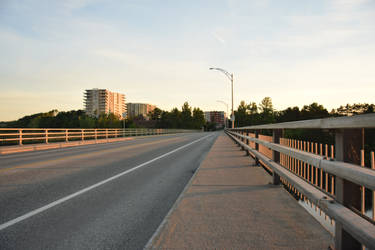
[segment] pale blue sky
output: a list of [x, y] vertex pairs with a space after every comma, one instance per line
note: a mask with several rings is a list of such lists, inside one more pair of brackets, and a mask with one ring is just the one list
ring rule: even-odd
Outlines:
[[346, 103], [363, 102], [373, 103], [375, 99], [375, 0], [316, 0], [312, 1], [288, 0], [207, 0], [171, 1], [131, 0], [116, 1], [84, 0], [70, 1], [34, 0], [0, 0], [0, 120], [13, 120], [28, 114], [56, 109], [62, 110], [83, 109], [83, 91], [88, 88], [104, 88], [125, 94], [128, 102], [147, 102], [168, 110], [182, 105], [184, 101], [203, 110], [225, 110], [224, 105], [216, 101], [223, 100], [230, 104], [230, 83], [222, 73], [209, 71], [208, 67], [221, 67], [235, 74], [235, 108], [241, 100], [259, 102], [266, 96], [270, 96], [276, 109], [280, 110], [290, 106], [302, 106], [316, 101], [330, 109]]

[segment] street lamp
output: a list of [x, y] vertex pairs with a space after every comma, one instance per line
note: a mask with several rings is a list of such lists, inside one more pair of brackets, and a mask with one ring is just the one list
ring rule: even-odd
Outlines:
[[[217, 102], [224, 104], [226, 106], [227, 110], [226, 114], [228, 115], [228, 104], [225, 102], [221, 100], [217, 100]], [[228, 122], [227, 123], [228, 118], [226, 116], [225, 127], [226, 128], [227, 128]]]
[[208, 69], [212, 70], [216, 70], [219, 71], [223, 73], [230, 79], [231, 83], [231, 89], [232, 105], [232, 111], [231, 118], [232, 124], [232, 128], [234, 128], [234, 121], [235, 119], [233, 105], [233, 74], [230, 73], [223, 69], [219, 68], [212, 68], [212, 67]]
[[126, 120], [125, 122], [127, 116], [127, 112], [124, 112], [123, 115], [123, 130], [124, 128], [123, 133], [124, 138], [126, 135], [126, 123], [125, 125]]

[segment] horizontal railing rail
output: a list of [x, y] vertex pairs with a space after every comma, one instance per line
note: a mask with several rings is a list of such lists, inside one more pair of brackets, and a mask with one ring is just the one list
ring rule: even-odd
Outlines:
[[315, 154], [306, 152], [285, 146], [265, 141], [236, 133], [232, 133], [232, 134], [244, 139], [257, 143], [266, 147], [270, 149], [302, 161], [306, 163], [314, 166], [327, 172], [361, 185], [365, 186], [370, 189], [375, 190], [375, 171], [367, 168], [362, 168], [357, 165], [343, 162], [339, 161], [335, 161], [335, 159], [324, 156], [320, 156]]
[[[371, 168], [364, 166], [364, 128], [368, 129], [375, 128], [375, 114], [368, 114], [349, 117], [332, 118], [242, 127], [226, 130], [227, 134], [249, 154], [254, 157], [257, 163], [261, 163], [273, 176], [273, 183], [278, 185], [281, 181], [286, 188], [304, 202], [309, 203], [330, 219], [335, 228], [335, 249], [361, 249], [365, 247], [375, 250], [375, 174], [374, 151], [370, 152], [370, 162]], [[326, 145], [283, 138], [283, 129], [328, 129], [335, 134], [335, 145]], [[365, 197], [369, 198], [368, 192], [371, 192], [372, 209], [371, 214], [365, 212], [366, 206]], [[262, 130], [272, 130], [272, 136], [259, 135]]]
[[247, 126], [239, 128], [235, 128], [232, 130], [249, 129], [342, 129], [349, 128], [353, 129], [354, 128], [374, 128], [375, 120], [375, 114], [367, 114], [359, 115], [348, 117], [344, 117], [328, 118], [307, 120], [287, 122], [280, 123], [274, 124], [268, 124], [251, 126]]
[[83, 141], [88, 140], [94, 140], [116, 138], [134, 136], [153, 135], [172, 134], [179, 133], [196, 132], [199, 130], [170, 129], [151, 129], [137, 128], [115, 129], [110, 128], [106, 129], [88, 129], [66, 128], [0, 128], [0, 146], [13, 145], [20, 145], [38, 143], [45, 143], [66, 141], [65, 142], [81, 140]]

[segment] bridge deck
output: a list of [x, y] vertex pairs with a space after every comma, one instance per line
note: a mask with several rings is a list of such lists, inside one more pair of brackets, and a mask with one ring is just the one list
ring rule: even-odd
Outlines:
[[146, 248], [157, 249], [217, 249], [328, 249], [332, 241], [332, 236], [296, 202], [294, 198], [281, 187], [270, 184], [271, 178], [263, 169], [254, 165], [254, 161], [238, 148], [229, 137], [223, 134], [219, 137], [202, 163], [197, 173], [149, 243]]

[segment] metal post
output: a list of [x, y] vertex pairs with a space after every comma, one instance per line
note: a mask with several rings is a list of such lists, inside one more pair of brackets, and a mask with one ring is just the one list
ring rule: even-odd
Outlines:
[[84, 131], [85, 130], [81, 129], [81, 140], [84, 141]]
[[[242, 130], [240, 131], [241, 135], [245, 135], [244, 130]], [[241, 141], [243, 142], [246, 140], [242, 137], [241, 136]], [[241, 150], [244, 150], [244, 148], [245, 147], [241, 146]]]
[[[362, 145], [362, 129], [346, 129], [344, 130], [336, 130], [335, 137], [335, 148], [336, 160], [360, 165], [360, 152]], [[360, 211], [361, 201], [361, 191], [360, 186], [336, 176], [335, 191], [336, 189], [336, 200], [347, 207]], [[347, 232], [344, 229], [340, 222], [336, 221], [335, 228], [335, 249], [339, 250], [350, 249], [362, 249], [361, 244]]]
[[[249, 141], [250, 140], [246, 139], [246, 145], [250, 146], [249, 145]], [[247, 156], [250, 155], [249, 150], [246, 150], [246, 154]], [[247, 137], [248, 135], [249, 137], [249, 132], [248, 131], [245, 133]]]
[[69, 140], [69, 138], [68, 135], [69, 137], [68, 133], [68, 129], [65, 129], [65, 141], [68, 142]]
[[[255, 130], [255, 138], [259, 138], [259, 130]], [[258, 151], [259, 151], [259, 144], [257, 143], [255, 143], [255, 150]], [[257, 165], [261, 164], [259, 162], [259, 160], [256, 156], [255, 159], [255, 164]]]
[[23, 137], [22, 132], [23, 132], [21, 128], [19, 131], [19, 145], [23, 145]]
[[45, 132], [45, 143], [49, 144], [48, 143], [49, 141], [48, 140], [48, 129], [46, 129]]
[[231, 118], [232, 122], [232, 128], [234, 128], [234, 120], [235, 120], [234, 116], [233, 101], [233, 74], [231, 74], [231, 89], [232, 103], [232, 120]]
[[[275, 143], [279, 144], [280, 143], [280, 139], [282, 136], [283, 131], [280, 129], [274, 129], [273, 132], [272, 142]], [[280, 163], [280, 154], [278, 151], [272, 150], [272, 158], [274, 162], [279, 163]], [[274, 170], [273, 173], [273, 184], [275, 185], [279, 185], [280, 183], [280, 177]]]

